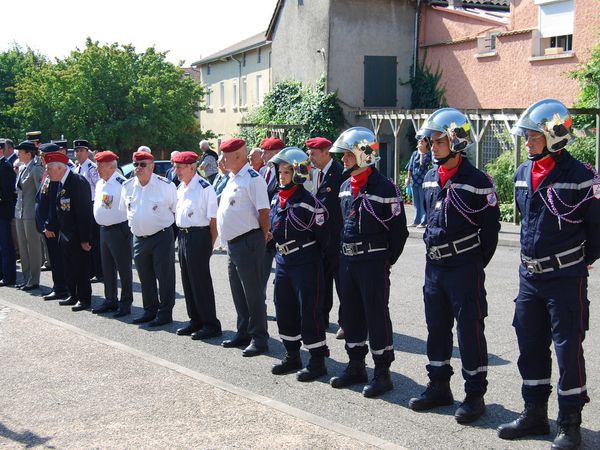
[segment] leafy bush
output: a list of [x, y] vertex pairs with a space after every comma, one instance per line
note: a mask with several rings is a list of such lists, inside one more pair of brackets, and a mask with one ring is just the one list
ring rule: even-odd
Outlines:
[[[514, 190], [514, 176], [515, 172], [514, 155], [512, 151], [505, 151], [495, 160], [486, 165], [486, 171], [493, 179], [495, 184], [499, 202], [512, 204], [514, 197], [513, 188]], [[521, 154], [521, 161], [522, 163], [525, 159], [526, 152], [522, 151]]]
[[249, 147], [256, 146], [268, 133], [267, 125], [279, 124], [284, 125], [300, 125], [301, 128], [288, 129], [286, 136], [286, 145], [302, 147], [308, 138], [318, 136], [325, 137], [333, 141], [336, 139], [343, 124], [343, 113], [338, 101], [337, 92], [325, 92], [325, 78], [323, 77], [317, 82], [315, 87], [305, 86], [299, 81], [283, 81], [276, 84], [271, 92], [265, 96], [263, 104], [253, 110], [245, 116], [243, 123], [254, 124], [257, 126], [241, 127], [240, 136], [245, 139]]
[[446, 88], [438, 86], [442, 73], [439, 62], [435, 70], [426, 64], [426, 52], [425, 50], [421, 62], [417, 62], [417, 66], [414, 76], [412, 74], [409, 82], [411, 86], [411, 105], [412, 109], [429, 108], [433, 109], [443, 107], [447, 105], [445, 96]]
[[596, 141], [595, 136], [586, 136], [584, 137], [578, 137], [573, 144], [572, 144], [566, 148], [571, 154], [572, 156], [581, 161], [593, 165], [595, 164], [596, 146]]

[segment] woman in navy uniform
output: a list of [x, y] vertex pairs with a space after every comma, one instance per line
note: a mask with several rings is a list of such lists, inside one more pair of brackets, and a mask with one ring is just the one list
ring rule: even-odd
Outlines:
[[326, 374], [325, 357], [330, 356], [326, 342], [323, 318], [324, 284], [322, 259], [329, 237], [327, 226], [327, 211], [322, 203], [303, 187], [303, 183], [309, 178], [310, 166], [307, 155], [301, 150], [295, 147], [287, 147], [271, 159], [270, 164], [277, 166], [279, 179], [279, 191], [274, 197], [271, 203], [270, 217], [271, 231], [276, 248], [275, 297], [276, 315], [280, 336], [286, 350], [285, 359], [272, 367], [272, 373], [278, 375], [288, 373], [303, 368], [299, 352], [301, 341], [310, 353], [310, 360], [307, 366], [296, 374], [298, 381], [311, 381]]
[[424, 236], [427, 252], [424, 289], [425, 317], [428, 329], [427, 346], [429, 384], [421, 396], [410, 400], [409, 408], [418, 411], [454, 404], [449, 384], [453, 371], [450, 363], [453, 343], [452, 330], [456, 319], [457, 337], [460, 352], [466, 397], [454, 414], [458, 423], [471, 423], [485, 412], [484, 395], [486, 391], [488, 358], [484, 327], [484, 319], [487, 315], [484, 269], [491, 259], [496, 249], [500, 227], [496, 193], [492, 180], [463, 157], [470, 144], [470, 125], [466, 116], [454, 108], [443, 108], [433, 113], [418, 132], [418, 139], [427, 137], [431, 140], [434, 162], [439, 166], [426, 174], [423, 184], [427, 214], [427, 226]]
[[521, 230], [521, 265], [519, 269], [519, 292], [515, 302], [515, 313], [513, 322], [518, 340], [519, 350], [518, 368], [523, 379], [522, 391], [525, 407], [520, 417], [514, 421], [499, 427], [498, 434], [502, 439], [512, 439], [529, 435], [541, 435], [550, 433], [547, 414], [547, 405], [551, 390], [551, 374], [552, 366], [550, 344], [554, 342], [556, 357], [559, 366], [557, 434], [552, 449], [576, 449], [581, 441], [580, 429], [582, 408], [589, 401], [582, 344], [589, 324], [589, 301], [587, 297], [588, 268], [600, 255], [600, 179], [591, 166], [583, 164], [572, 157], [565, 148], [573, 139], [571, 132], [572, 119], [567, 108], [560, 101], [547, 99], [535, 103], [526, 110], [513, 128], [512, 133], [526, 138], [529, 159], [518, 168], [515, 177], [515, 199], [522, 217]]
[[340, 189], [340, 197], [343, 222], [341, 241], [340, 274], [342, 321], [344, 326], [346, 349], [350, 361], [343, 374], [329, 380], [333, 388], [340, 388], [369, 381], [365, 366], [365, 357], [368, 351], [366, 341], [368, 336], [375, 365], [374, 378], [362, 389], [365, 397], [375, 397], [393, 389], [389, 368], [394, 359], [392, 326], [389, 313], [390, 270], [401, 254], [408, 236], [405, 213], [399, 188], [390, 180], [379, 173], [373, 166], [379, 161], [377, 139], [372, 131], [362, 127], [347, 129], [336, 141], [329, 152], [343, 154], [342, 159], [346, 173], [351, 177], [343, 183]]

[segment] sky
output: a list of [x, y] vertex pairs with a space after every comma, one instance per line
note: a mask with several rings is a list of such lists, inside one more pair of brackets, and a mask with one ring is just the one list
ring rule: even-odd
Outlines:
[[185, 67], [200, 59], [267, 29], [277, 0], [145, 0], [10, 0], [1, 2], [3, 25], [0, 31], [0, 51], [6, 50], [16, 43], [24, 47], [29, 47], [51, 58], [63, 58], [77, 48], [84, 48], [87, 36], [103, 44], [107, 43], [132, 44], [139, 53], [152, 45], [159, 51], [169, 51], [167, 59], [178, 66], [183, 59]]

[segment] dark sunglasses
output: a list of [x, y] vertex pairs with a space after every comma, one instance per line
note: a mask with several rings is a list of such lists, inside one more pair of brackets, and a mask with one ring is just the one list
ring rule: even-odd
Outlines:
[[133, 166], [136, 167], [146, 168], [148, 165], [148, 163], [144, 162], [133, 162]]

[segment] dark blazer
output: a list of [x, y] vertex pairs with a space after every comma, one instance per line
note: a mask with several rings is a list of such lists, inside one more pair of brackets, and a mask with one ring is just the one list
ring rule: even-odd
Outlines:
[[[330, 244], [337, 252], [339, 246], [341, 229], [342, 229], [343, 222], [340, 204], [339, 193], [341, 184], [349, 177], [343, 174], [343, 166], [335, 160], [333, 160], [331, 166], [325, 175], [321, 184], [316, 190], [315, 195], [327, 208], [329, 215], [329, 228], [331, 233]], [[312, 182], [317, 183], [316, 179]]]
[[59, 225], [61, 238], [69, 242], [77, 243], [90, 242], [91, 238], [93, 215], [90, 186], [86, 179], [82, 176], [69, 171], [68, 175], [62, 188], [59, 188], [55, 203]]
[[16, 175], [11, 164], [7, 158], [3, 157], [0, 160], [0, 219], [10, 220], [14, 218], [16, 199], [15, 185], [16, 183]]

